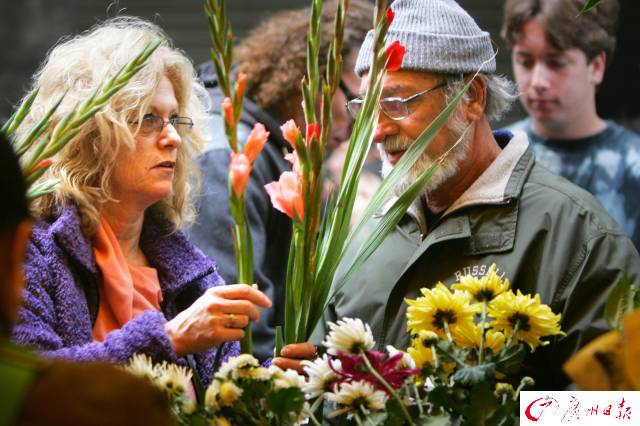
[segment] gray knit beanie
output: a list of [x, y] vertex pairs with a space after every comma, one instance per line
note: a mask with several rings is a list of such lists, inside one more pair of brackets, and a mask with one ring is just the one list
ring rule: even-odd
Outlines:
[[[395, 14], [386, 37], [386, 46], [398, 39], [407, 49], [401, 69], [446, 74], [473, 73], [480, 70], [485, 73], [494, 73], [496, 67], [490, 34], [481, 30], [471, 16], [453, 0], [397, 0], [390, 5]], [[358, 76], [369, 70], [372, 61], [374, 33], [372, 29], [367, 35], [359, 52], [355, 70]]]

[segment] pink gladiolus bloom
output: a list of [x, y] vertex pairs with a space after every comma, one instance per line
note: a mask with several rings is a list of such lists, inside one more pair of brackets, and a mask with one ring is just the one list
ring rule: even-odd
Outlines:
[[301, 174], [299, 158], [296, 151], [295, 150], [291, 153], [287, 153], [284, 158], [292, 164], [292, 170], [297, 176], [301, 176]]
[[256, 123], [253, 128], [244, 146], [243, 152], [251, 163], [253, 164], [254, 160], [260, 153], [262, 151], [270, 133], [266, 131], [264, 125], [260, 123]]
[[397, 40], [387, 47], [386, 51], [387, 63], [385, 67], [386, 71], [395, 71], [399, 70], [402, 64], [404, 56], [406, 52], [406, 48]]
[[289, 120], [280, 127], [284, 138], [291, 146], [292, 148], [296, 149], [296, 142], [300, 131], [293, 119]]
[[244, 193], [252, 167], [250, 161], [244, 153], [231, 153], [231, 160], [229, 168], [231, 187], [234, 194], [239, 199]]
[[309, 123], [307, 127], [307, 143], [310, 143], [311, 139], [314, 134], [316, 136], [316, 140], [319, 141], [320, 139], [320, 129], [318, 124], [316, 123]]
[[270, 197], [272, 205], [278, 210], [284, 213], [294, 220], [294, 211], [300, 220], [304, 220], [304, 209], [303, 198], [301, 192], [301, 183], [299, 177], [293, 172], [283, 172], [278, 182], [272, 182], [266, 185], [265, 188]]
[[243, 73], [239, 73], [238, 76], [237, 80], [236, 87], [235, 99], [237, 100], [241, 99], [244, 94], [246, 83], [247, 76]]
[[228, 126], [228, 127], [233, 128], [235, 124], [233, 109], [233, 105], [231, 99], [227, 97], [225, 97], [222, 103], [223, 112], [225, 120]]
[[386, 17], [387, 25], [391, 25], [392, 22], [395, 16], [395, 14], [391, 8], [388, 8], [386, 11]]

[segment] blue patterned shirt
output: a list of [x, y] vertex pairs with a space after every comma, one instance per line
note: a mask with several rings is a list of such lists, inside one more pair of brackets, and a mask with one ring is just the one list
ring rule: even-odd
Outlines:
[[592, 193], [633, 241], [637, 249], [640, 248], [640, 186], [640, 136], [611, 121], [606, 122], [607, 126], [604, 130], [592, 136], [578, 139], [564, 140], [546, 139], [532, 132], [531, 119], [527, 118], [511, 125], [507, 128], [512, 131], [521, 130], [527, 133], [538, 162], [553, 172], [562, 176]]

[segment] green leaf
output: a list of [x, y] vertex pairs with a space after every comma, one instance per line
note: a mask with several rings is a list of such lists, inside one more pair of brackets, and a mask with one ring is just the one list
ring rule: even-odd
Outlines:
[[504, 355], [501, 354], [496, 362], [495, 361], [496, 369], [499, 371], [506, 374], [513, 374], [519, 371], [526, 356], [526, 351], [524, 345], [519, 344], [509, 348]]
[[601, 0], [589, 0], [587, 1], [586, 1], [584, 7], [583, 5], [583, 9], [579, 12], [578, 16], [588, 12], [599, 4]]
[[290, 412], [300, 412], [305, 401], [304, 394], [301, 389], [294, 387], [292, 388], [287, 388], [272, 392], [267, 395], [267, 408], [277, 416], [281, 417]]
[[465, 385], [474, 385], [484, 381], [488, 378], [495, 376], [495, 364], [491, 363], [461, 368], [459, 369], [453, 374], [452, 379]]
[[463, 412], [466, 421], [463, 423], [466, 425], [471, 425], [484, 426], [487, 420], [499, 407], [499, 403], [493, 394], [493, 390], [488, 381], [480, 382], [473, 386], [470, 392], [469, 402], [466, 406]]
[[624, 314], [631, 312], [638, 306], [638, 289], [634, 288], [626, 272], [617, 283], [609, 295], [605, 305], [605, 317], [612, 328], [620, 331], [620, 321]]
[[423, 415], [418, 420], [417, 425], [422, 426], [449, 426], [453, 423], [450, 415], [446, 413], [441, 414], [433, 416]]

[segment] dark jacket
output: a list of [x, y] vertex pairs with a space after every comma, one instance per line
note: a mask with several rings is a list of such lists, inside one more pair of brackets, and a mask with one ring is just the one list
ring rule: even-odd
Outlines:
[[416, 299], [423, 287], [429, 288], [440, 282], [450, 286], [463, 275], [483, 276], [494, 262], [498, 271], [511, 281], [513, 291], [519, 289], [526, 294], [540, 294], [542, 303], [548, 304], [554, 312], [562, 314], [561, 327], [567, 336], [553, 339], [551, 344], [540, 348], [527, 361], [525, 370], [541, 389], [562, 389], [569, 381], [561, 370], [562, 364], [579, 348], [609, 328], [603, 316], [604, 301], [618, 280], [626, 271], [636, 287], [640, 284], [640, 258], [631, 241], [589, 193], [537, 165], [524, 133], [518, 133], [509, 141], [510, 134], [496, 137], [504, 149], [495, 161], [453, 205], [427, 231], [422, 212], [413, 208], [347, 283], [338, 291], [325, 312], [325, 319], [315, 330], [312, 341], [319, 343], [326, 332], [326, 322], [346, 317], [359, 318], [370, 324], [379, 350], [390, 344], [405, 350], [409, 343], [405, 298]]
[[[114, 363], [125, 363], [134, 353], [146, 353], [156, 362], [164, 360], [180, 364], [164, 328], [166, 322], [188, 307], [209, 288], [225, 284], [216, 270], [215, 263], [194, 246], [179, 232], [171, 233], [171, 225], [147, 214], [139, 244], [151, 266], [157, 269], [163, 297], [161, 311], [149, 310], [135, 317], [121, 328], [108, 334], [103, 342], [93, 342], [92, 332], [99, 306], [99, 287], [101, 283], [101, 273], [96, 264], [91, 243], [82, 233], [76, 207], [67, 207], [54, 221], [36, 223], [28, 248], [25, 269], [25, 285], [24, 306], [20, 309], [17, 323], [11, 337], [16, 343], [33, 347], [46, 356], [77, 361], [104, 361]], [[216, 349], [194, 355], [199, 375], [206, 384], [210, 382]], [[239, 353], [239, 342], [226, 343], [223, 359]]]
[[[262, 361], [273, 355], [275, 326], [283, 324], [284, 287], [291, 232], [291, 221], [287, 216], [272, 207], [269, 197], [264, 188], [265, 184], [278, 180], [281, 173], [291, 169], [290, 163], [283, 159], [289, 145], [282, 137], [279, 127], [282, 123], [245, 97], [241, 122], [239, 126], [238, 139], [242, 144], [256, 121], [263, 123], [271, 135], [262, 152], [255, 161], [246, 190], [246, 204], [253, 245], [254, 267], [254, 278], [260, 289], [274, 302], [271, 308], [262, 310], [259, 322], [253, 325], [253, 339], [254, 355]], [[223, 95], [217, 84], [213, 66], [210, 61], [199, 68], [199, 73], [207, 88], [212, 100], [212, 116], [210, 122], [208, 138], [211, 144], [198, 160], [203, 180], [196, 222], [187, 232], [188, 238], [209, 256], [217, 261], [221, 274], [227, 283], [237, 283], [235, 258], [231, 234], [233, 223], [229, 208], [228, 173], [230, 150], [224, 133], [220, 108]]]

